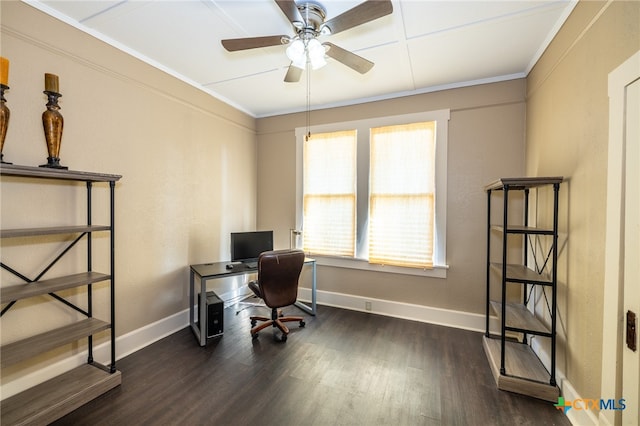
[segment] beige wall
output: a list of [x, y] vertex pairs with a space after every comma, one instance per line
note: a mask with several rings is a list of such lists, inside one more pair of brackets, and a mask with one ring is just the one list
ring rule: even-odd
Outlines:
[[[561, 188], [561, 231], [569, 236], [561, 256], [561, 267], [559, 272], [561, 333], [567, 349], [558, 360], [569, 380], [583, 398], [600, 398], [602, 338], [605, 224], [608, 135], [608, 74], [629, 57], [640, 49], [640, 1], [590, 2], [581, 1], [527, 79], [527, 130], [526, 169], [528, 175], [563, 175], [569, 179]], [[602, 395], [604, 399], [614, 395]]]
[[[486, 195], [483, 191], [484, 185], [502, 176], [517, 176], [524, 173], [524, 144], [525, 124], [524, 79], [444, 91], [347, 107], [316, 111], [311, 114], [312, 125], [451, 108], [448, 148], [447, 262], [450, 268], [445, 279], [362, 271], [322, 266], [318, 268], [318, 286], [320, 290], [480, 314], [484, 313], [486, 257]], [[258, 119], [258, 201], [257, 220], [259, 228], [274, 229], [280, 246], [289, 246], [289, 229], [295, 228], [295, 127], [306, 126], [304, 113]]]
[[[120, 174], [124, 177], [116, 186], [116, 331], [119, 336], [184, 310], [188, 305], [188, 265], [228, 258], [230, 231], [255, 228], [256, 194], [256, 153], [255, 120], [202, 92], [156, 69], [22, 3], [2, 1], [1, 6], [2, 34], [0, 54], [10, 60], [10, 90], [6, 93], [11, 119], [3, 152], [5, 160], [18, 164], [34, 166], [45, 163], [47, 155], [40, 117], [45, 108], [46, 98], [43, 92], [44, 72], [59, 74], [62, 112], [65, 122], [60, 161], [74, 170]], [[84, 189], [68, 185], [36, 184], [13, 178], [2, 178], [1, 227], [6, 228], [67, 224], [85, 220]], [[70, 320], [68, 310], [43, 298], [18, 302], [2, 319], [2, 342], [14, 340], [24, 334]], [[33, 278], [60, 249], [59, 238], [2, 239], [2, 260]], [[85, 262], [83, 254], [74, 253], [45, 277], [53, 277], [72, 272]], [[96, 252], [94, 269], [108, 273], [107, 236], [95, 236], [101, 249]], [[96, 224], [104, 220], [104, 191], [96, 189]], [[1, 276], [3, 286], [21, 282], [2, 269]], [[100, 299], [98, 316], [107, 310], [106, 300]], [[44, 248], [33, 250], [30, 243], [42, 242]], [[10, 372], [3, 371], [3, 381], [12, 379]]]

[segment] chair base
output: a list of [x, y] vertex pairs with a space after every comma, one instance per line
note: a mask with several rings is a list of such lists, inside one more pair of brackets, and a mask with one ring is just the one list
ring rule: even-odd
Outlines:
[[[251, 335], [254, 339], [258, 337], [258, 332], [270, 326], [277, 328], [282, 332], [281, 341], [286, 341], [289, 333], [289, 328], [283, 323], [298, 321], [300, 327], [304, 327], [305, 323], [304, 318], [300, 316], [282, 316], [282, 311], [278, 311], [271, 316], [274, 318], [270, 318], [262, 316], [251, 316], [250, 318], [252, 327], [251, 331]], [[258, 321], [262, 321], [262, 324], [256, 325]]]

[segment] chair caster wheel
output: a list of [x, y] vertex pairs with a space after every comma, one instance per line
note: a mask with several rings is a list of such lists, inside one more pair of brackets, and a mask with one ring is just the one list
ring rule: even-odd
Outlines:
[[306, 323], [304, 321], [300, 321], [299, 326], [299, 327], [303, 328], [301, 327], [305, 327]]
[[255, 327], [257, 323], [257, 321], [255, 320], [251, 320], [251, 327]]
[[256, 340], [258, 337], [258, 333], [252, 333], [251, 336], [253, 340]]
[[286, 342], [287, 340], [287, 334], [282, 334], [281, 339], [280, 338], [281, 342]]

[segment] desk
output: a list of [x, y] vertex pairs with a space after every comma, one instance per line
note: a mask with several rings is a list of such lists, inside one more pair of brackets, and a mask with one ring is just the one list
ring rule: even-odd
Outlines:
[[[238, 275], [245, 275], [255, 273], [258, 271], [257, 267], [252, 268], [243, 263], [233, 263], [233, 269], [227, 269], [226, 267], [230, 262], [219, 262], [200, 264], [190, 266], [189, 307], [189, 321], [192, 329], [201, 346], [206, 345], [206, 333], [200, 329], [200, 325], [206, 325], [206, 297], [201, 297], [198, 312], [198, 317], [197, 322], [195, 316], [195, 276], [197, 275], [200, 280], [200, 294], [206, 294], [206, 281]], [[304, 311], [311, 315], [316, 315], [316, 259], [306, 258], [304, 263], [312, 266], [312, 285], [311, 292], [312, 296], [311, 307], [297, 300], [295, 305]]]

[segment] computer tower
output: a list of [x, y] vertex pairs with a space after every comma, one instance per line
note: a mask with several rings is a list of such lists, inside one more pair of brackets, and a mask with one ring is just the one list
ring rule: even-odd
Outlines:
[[[224, 306], [223, 302], [214, 291], [210, 291], [206, 293], [206, 330], [204, 330], [207, 338], [215, 337], [223, 334], [224, 310]], [[198, 306], [200, 306], [200, 294], [198, 294]]]

